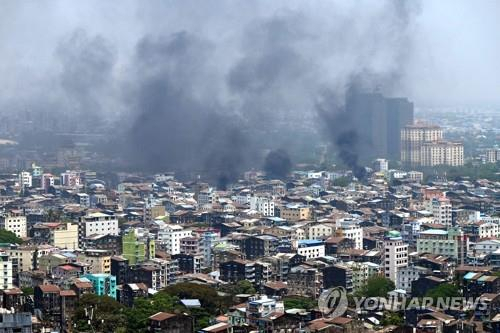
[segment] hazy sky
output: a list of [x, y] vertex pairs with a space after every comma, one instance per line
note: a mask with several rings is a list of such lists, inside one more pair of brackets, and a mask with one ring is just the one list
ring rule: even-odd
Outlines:
[[[95, 75], [85, 79], [101, 81], [102, 89], [111, 97], [122, 89], [121, 82], [134, 67], [134, 56], [138, 42], [146, 36], [167, 36], [180, 31], [185, 31], [205, 41], [212, 50], [208, 62], [203, 64], [204, 78], [211, 77], [211, 82], [188, 82], [195, 85], [211, 85], [210, 89], [196, 90], [196, 93], [213, 93], [212, 89], [228, 100], [246, 98], [238, 89], [242, 84], [232, 74], [244, 71], [245, 63], [240, 60], [246, 58], [250, 64], [277, 45], [286, 56], [288, 48], [300, 54], [299, 64], [292, 59], [293, 67], [304, 84], [294, 82], [295, 73], [279, 78], [290, 85], [275, 84], [274, 94], [281, 94], [284, 87], [293, 92], [317, 85], [332, 86], [344, 84], [347, 76], [355, 74], [358, 63], [376, 73], [397, 72], [399, 82], [391, 90], [400, 95], [407, 95], [419, 105], [450, 105], [461, 104], [500, 105], [500, 2], [492, 0], [409, 1], [404, 13], [387, 13], [387, 4], [382, 1], [247, 1], [127, 1], [3, 0], [0, 5], [0, 101], [18, 104], [29, 104], [40, 98], [47, 99], [49, 104], [57, 105], [58, 99], [66, 98], [81, 87], [78, 83], [72, 90], [62, 87], [76, 69], [71, 68], [73, 59], [81, 51], [86, 53], [93, 42], [102, 46], [107, 58]], [[279, 33], [275, 39], [262, 28], [275, 17], [285, 17], [283, 29], [287, 29], [285, 40]], [[72, 40], [78, 28], [81, 37]], [[72, 49], [69, 55], [60, 46]], [[295, 98], [294, 92], [286, 97]], [[109, 76], [99, 72], [108, 71]]]

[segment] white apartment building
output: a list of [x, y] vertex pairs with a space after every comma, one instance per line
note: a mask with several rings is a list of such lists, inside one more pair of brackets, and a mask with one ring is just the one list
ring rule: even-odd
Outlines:
[[251, 195], [250, 191], [248, 190], [243, 190], [238, 194], [231, 196], [231, 200], [236, 203], [240, 205], [245, 205], [250, 203]]
[[449, 199], [443, 197], [441, 198], [436, 198], [432, 199], [431, 204], [431, 210], [434, 217], [435, 223], [441, 224], [447, 226], [452, 226], [452, 205]]
[[79, 234], [80, 238], [87, 237], [91, 235], [119, 235], [119, 225], [117, 217], [113, 215], [109, 215], [101, 212], [93, 213], [86, 216], [80, 218], [79, 225]]
[[424, 178], [423, 172], [417, 171], [409, 171], [407, 174], [408, 179], [415, 182], [422, 182]]
[[19, 174], [18, 179], [20, 188], [21, 187], [25, 187], [28, 188], [32, 187], [32, 176], [30, 172], [24, 171], [20, 173]]
[[389, 167], [389, 164], [387, 159], [386, 159], [378, 158], [380, 159], [376, 159], [373, 164], [375, 171], [384, 172], [388, 171]]
[[398, 271], [403, 268], [408, 266], [408, 244], [404, 243], [401, 236], [399, 232], [395, 231], [390, 231], [385, 237], [383, 242], [384, 270], [384, 275], [395, 283], [397, 282]]
[[71, 187], [76, 187], [80, 186], [80, 177], [79, 173], [75, 171], [71, 171], [67, 170], [66, 172], [61, 173], [60, 177], [61, 179], [61, 185]]
[[479, 238], [497, 238], [499, 235], [500, 229], [498, 224], [497, 223], [489, 222], [482, 222], [482, 221], [477, 223], [478, 225], [478, 234]]
[[307, 260], [315, 258], [322, 257], [325, 255], [325, 247], [323, 242], [322, 241], [314, 240], [299, 240], [298, 243], [297, 250], [297, 254], [301, 255], [306, 257], [306, 261]]
[[212, 207], [212, 206], [216, 201], [216, 195], [212, 188], [207, 188], [209, 189], [202, 190], [198, 193], [197, 198], [197, 202], [199, 207], [207, 206], [208, 207]]
[[3, 289], [8, 289], [13, 288], [13, 275], [12, 262], [11, 262], [9, 257], [5, 252], [1, 252], [0, 255], [0, 262], [1, 260], [0, 269], [0, 288]]
[[27, 237], [27, 223], [26, 216], [24, 216], [22, 211], [18, 210], [13, 210], [0, 217], [0, 228], [9, 231], [13, 232], [18, 237], [23, 238]]
[[417, 266], [407, 266], [409, 267], [404, 267], [400, 269], [397, 273], [397, 280], [395, 284], [397, 289], [405, 290], [407, 293], [411, 293], [412, 282], [416, 280], [421, 276], [428, 272], [428, 269], [423, 267]]
[[366, 284], [368, 278], [377, 273], [373, 268], [374, 267], [367, 264], [369, 263], [365, 263], [350, 261], [344, 263], [345, 266], [351, 269], [352, 273], [352, 281], [353, 291], [358, 291], [362, 289]]
[[162, 229], [158, 231], [157, 240], [161, 247], [163, 247], [167, 253], [172, 255], [181, 253], [180, 249], [181, 239], [193, 236], [192, 231], [187, 229], [185, 229], [181, 226], [177, 225], [165, 225]]
[[404, 164], [411, 165], [421, 165], [421, 151], [424, 143], [429, 142], [440, 141], [443, 137], [443, 130], [438, 126], [421, 124], [406, 125], [401, 131], [401, 160]]
[[485, 150], [485, 163], [495, 163], [500, 160], [500, 149], [496, 148], [490, 148]]
[[264, 196], [252, 196], [250, 199], [250, 209], [256, 211], [260, 213], [264, 216], [274, 216], [275, 209], [275, 205], [273, 200], [271, 198]]
[[77, 200], [78, 198], [78, 203], [83, 207], [90, 207], [90, 197], [88, 194], [84, 193], [77, 193], [76, 196]]
[[491, 239], [489, 240], [485, 240], [479, 241], [475, 244], [473, 246], [473, 253], [476, 255], [486, 254], [490, 254], [500, 249], [500, 240], [495, 239]]
[[421, 151], [421, 159], [420, 164], [423, 166], [434, 166], [439, 165], [460, 166], [464, 164], [464, 148], [462, 143], [455, 142], [441, 141], [436, 142], [429, 142], [422, 144]]
[[343, 219], [337, 221], [337, 235], [353, 240], [355, 244], [355, 249], [363, 249], [363, 231], [356, 220]]

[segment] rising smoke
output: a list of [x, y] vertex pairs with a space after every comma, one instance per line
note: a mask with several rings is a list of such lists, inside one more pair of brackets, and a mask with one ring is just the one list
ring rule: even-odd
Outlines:
[[[154, 1], [145, 3], [143, 8], [133, 1], [115, 3], [136, 11], [136, 16], [119, 23], [130, 31], [130, 37], [118, 36], [105, 25], [97, 30], [85, 21], [83, 27], [59, 37], [54, 53], [56, 59], [47, 66], [58, 75], [49, 78], [51, 108], [63, 113], [73, 112], [76, 118], [95, 124], [102, 118], [113, 125], [110, 154], [117, 154], [132, 167], [149, 171], [177, 170], [203, 174], [223, 188], [248, 167], [261, 167], [264, 161], [264, 151], [282, 146], [298, 126], [321, 127], [324, 138], [338, 149], [340, 158], [360, 177], [362, 172], [358, 164], [359, 143], [355, 127], [345, 125], [349, 120], [342, 111], [346, 93], [356, 76], [367, 82], [367, 90], [376, 88], [385, 93], [401, 93], [405, 79], [405, 67], [412, 49], [412, 25], [416, 12], [410, 1], [357, 2], [327, 1], [311, 3], [299, 1], [255, 1], [221, 1], [209, 6], [196, 1], [180, 1], [169, 5]], [[268, 163], [270, 173], [281, 177], [289, 171], [287, 153], [278, 149], [277, 164]], [[24, 98], [29, 107], [37, 108], [34, 101], [45, 98], [41, 91], [36, 99], [14, 94], [14, 99]], [[57, 10], [71, 5], [61, 2]], [[13, 99], [2, 98], [4, 106]]]
[[290, 172], [292, 167], [292, 163], [289, 154], [283, 149], [279, 149], [270, 151], [266, 157], [264, 164], [264, 170], [268, 178], [275, 179], [283, 179], [288, 176]]

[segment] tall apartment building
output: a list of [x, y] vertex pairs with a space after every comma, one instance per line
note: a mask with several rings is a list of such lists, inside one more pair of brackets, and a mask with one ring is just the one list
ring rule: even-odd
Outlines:
[[81, 182], [80, 175], [78, 172], [74, 171], [67, 170], [66, 172], [61, 173], [60, 177], [61, 185], [71, 187], [76, 187], [80, 186]]
[[500, 161], [500, 149], [498, 148], [490, 148], [485, 150], [485, 163], [495, 163], [498, 161]]
[[122, 256], [128, 260], [130, 265], [134, 265], [137, 263], [143, 262], [146, 260], [155, 258], [155, 241], [147, 236], [141, 237], [137, 231], [137, 229], [129, 229], [122, 237]]
[[0, 252], [0, 289], [9, 289], [13, 287], [13, 272], [12, 263], [8, 255], [4, 252]]
[[41, 188], [46, 192], [48, 191], [50, 187], [55, 185], [55, 178], [52, 174], [48, 173], [44, 173], [41, 177]]
[[378, 157], [396, 159], [399, 157], [400, 145], [400, 131], [403, 126], [413, 123], [413, 103], [409, 102], [406, 98], [387, 98], [379, 93], [356, 93], [351, 92], [348, 96], [346, 102], [346, 109], [347, 121], [343, 126], [350, 127], [358, 133], [358, 145], [359, 155], [368, 160]]
[[439, 165], [460, 166], [464, 164], [464, 148], [462, 143], [457, 142], [441, 141], [435, 142], [427, 142], [422, 144], [421, 149], [421, 157], [420, 164], [423, 166], [434, 166]]
[[19, 185], [20, 187], [24, 188], [28, 188], [32, 187], [32, 177], [31, 173], [26, 171], [21, 171], [23, 172], [20, 172], [18, 177]]
[[214, 189], [210, 187], [205, 189], [201, 190], [197, 193], [196, 199], [199, 207], [207, 207], [211, 208], [214, 203], [216, 202], [217, 198], [216, 192], [213, 190]]
[[405, 164], [411, 166], [419, 166], [421, 163], [422, 145], [427, 142], [443, 141], [443, 131], [439, 126], [422, 124], [412, 124], [404, 127], [401, 131], [401, 161]]
[[408, 166], [433, 166], [440, 165], [459, 166], [464, 164], [464, 151], [463, 144], [458, 142], [451, 142], [443, 140], [443, 131], [439, 126], [422, 124], [412, 124], [404, 127], [401, 132], [401, 161]]
[[20, 210], [11, 210], [6, 214], [0, 217], [0, 228], [13, 232], [18, 237], [23, 238], [27, 237], [27, 220], [25, 214]]
[[338, 236], [343, 237], [350, 239], [354, 241], [354, 249], [363, 249], [363, 230], [359, 225], [359, 221], [346, 219], [342, 219], [337, 221], [337, 228], [336, 232]]
[[[385, 172], [389, 170], [389, 163], [387, 159], [386, 159], [378, 158], [380, 159], [376, 159], [373, 164], [374, 170], [380, 172]], [[400, 140], [397, 141], [400, 142]]]
[[203, 256], [203, 263], [204, 267], [211, 267], [213, 259], [213, 248], [218, 240], [220, 239], [220, 235], [218, 233], [208, 230], [204, 232], [203, 232], [201, 236], [201, 243], [200, 243]]
[[450, 199], [443, 197], [445, 198], [433, 198], [431, 202], [431, 208], [434, 218], [435, 222], [449, 227], [452, 225], [452, 205]]
[[182, 226], [176, 225], [166, 225], [161, 229], [159, 230], [157, 236], [157, 240], [159, 244], [167, 253], [172, 255], [181, 253], [180, 249], [181, 239], [189, 237], [192, 237], [192, 230], [185, 230]]
[[386, 98], [387, 112], [387, 146], [388, 152], [387, 157], [392, 160], [396, 160], [400, 158], [401, 150], [401, 142], [400, 137], [402, 128], [407, 125], [412, 124], [414, 120], [414, 104], [405, 98]]
[[257, 211], [263, 215], [264, 216], [274, 216], [274, 210], [275, 206], [274, 202], [271, 198], [264, 196], [252, 196], [250, 199], [250, 209]]
[[383, 242], [383, 246], [384, 250], [383, 255], [384, 271], [385, 277], [391, 280], [396, 284], [398, 271], [403, 268], [408, 266], [408, 244], [405, 244], [399, 232], [395, 231], [389, 231], [385, 236]]

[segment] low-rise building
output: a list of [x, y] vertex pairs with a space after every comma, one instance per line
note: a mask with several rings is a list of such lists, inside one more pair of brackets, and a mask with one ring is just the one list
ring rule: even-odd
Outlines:
[[325, 246], [323, 241], [319, 240], [313, 240], [315, 239], [311, 240], [300, 240], [298, 241], [297, 250], [297, 254], [306, 257], [306, 261], [307, 260], [325, 256]]
[[12, 210], [7, 213], [1, 216], [0, 217], [0, 229], [4, 229], [8, 231], [12, 232], [18, 237], [23, 238], [27, 238], [27, 222], [26, 217], [21, 210]]
[[86, 279], [93, 285], [95, 294], [101, 296], [105, 295], [116, 299], [117, 295], [116, 293], [117, 291], [116, 277], [110, 274], [87, 274], [82, 277]]

